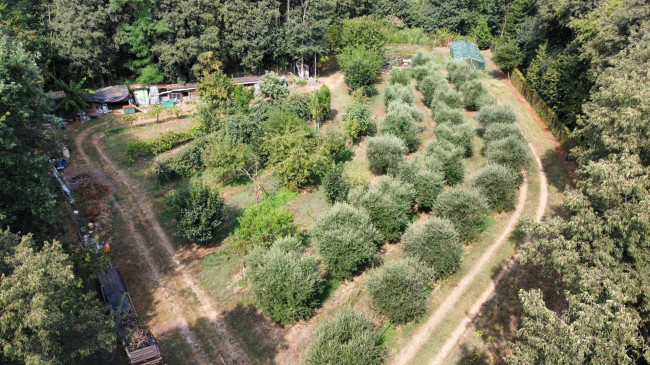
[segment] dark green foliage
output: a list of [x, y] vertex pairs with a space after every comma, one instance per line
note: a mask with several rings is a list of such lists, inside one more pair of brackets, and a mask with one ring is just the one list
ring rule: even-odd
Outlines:
[[234, 99], [235, 105], [240, 112], [245, 113], [249, 112], [249, 103], [253, 100], [254, 96], [255, 89], [252, 87], [245, 87], [240, 84], [235, 87], [234, 92]]
[[321, 123], [328, 119], [331, 113], [331, 94], [329, 89], [326, 85], [322, 85], [320, 89], [312, 93], [309, 104], [309, 107], [312, 121], [316, 122], [316, 123], [319, 128]]
[[519, 128], [516, 124], [512, 123], [495, 123], [487, 126], [484, 131], [483, 138], [487, 145], [493, 141], [509, 137], [513, 135], [524, 141], [524, 137]]
[[345, 113], [342, 118], [344, 123], [344, 127], [347, 135], [353, 142], [358, 140], [359, 137], [366, 135], [373, 131], [374, 127], [374, 124], [372, 112], [368, 106], [362, 103], [354, 103], [347, 108]]
[[442, 139], [436, 139], [427, 148], [425, 162], [430, 169], [435, 171], [438, 170], [444, 173], [446, 183], [453, 186], [458, 184], [463, 181], [465, 169], [463, 159], [464, 151], [450, 142]]
[[476, 40], [476, 43], [480, 49], [485, 49], [489, 48], [492, 40], [492, 36], [488, 24], [488, 18], [484, 16], [479, 18], [477, 23], [475, 27], [474, 27], [472, 31], [473, 35]]
[[352, 89], [357, 89], [363, 87], [371, 87], [374, 83], [384, 62], [382, 57], [377, 50], [360, 47], [346, 47], [343, 51], [337, 58], [339, 65], [345, 76], [345, 83]]
[[188, 177], [202, 169], [204, 165], [203, 155], [207, 146], [218, 137], [214, 134], [196, 139], [188, 144], [184, 149], [173, 155], [157, 159], [155, 163], [155, 169], [159, 181], [164, 182], [172, 180], [181, 177]]
[[350, 189], [350, 185], [343, 173], [343, 168], [342, 165], [329, 170], [325, 175], [322, 183], [325, 194], [328, 201], [331, 205], [337, 202], [344, 202], [347, 200], [347, 196]]
[[514, 210], [516, 202], [516, 190], [522, 181], [519, 173], [511, 168], [495, 164], [488, 164], [480, 170], [478, 176], [473, 180], [473, 185], [481, 191], [487, 199], [491, 209], [500, 212]]
[[85, 110], [88, 106], [88, 102], [85, 96], [86, 93], [94, 93], [93, 90], [83, 87], [87, 78], [83, 78], [77, 82], [70, 81], [66, 83], [61, 80], [56, 80], [57, 85], [63, 90], [65, 95], [61, 101], [56, 105], [56, 109], [64, 110], [70, 117]]
[[381, 135], [383, 136], [373, 137], [367, 139], [366, 153], [370, 169], [374, 174], [382, 174], [396, 169], [403, 160], [405, 155], [408, 150], [402, 139], [392, 135]]
[[442, 87], [447, 85], [446, 81], [440, 72], [434, 71], [434, 72], [423, 78], [421, 82], [418, 84], [418, 88], [422, 93], [426, 104], [431, 105], [432, 101], [437, 90]]
[[214, 189], [202, 184], [191, 184], [189, 189], [173, 190], [168, 193], [165, 197], [165, 204], [176, 220], [174, 226], [174, 230], [177, 235], [191, 241], [204, 242], [211, 240], [214, 234], [221, 223], [224, 215], [224, 202], [218, 189]]
[[494, 105], [489, 105], [482, 108], [480, 110], [476, 117], [476, 119], [486, 127], [487, 127], [491, 124], [498, 123], [515, 123], [517, 119], [516, 115], [512, 109], [508, 106], [501, 104]]
[[373, 225], [368, 214], [364, 211], [343, 203], [338, 203], [333, 206], [327, 214], [317, 221], [311, 231], [311, 235], [315, 239], [318, 250], [329, 273], [332, 277], [342, 279], [349, 279], [367, 264], [377, 259], [381, 240], [380, 235]]
[[371, 298], [373, 307], [381, 314], [386, 316], [393, 324], [405, 324], [423, 315], [426, 309], [426, 300], [430, 291], [428, 284], [429, 276], [428, 270], [419, 261], [411, 259], [399, 259], [386, 263], [370, 275], [367, 281], [368, 292]]
[[412, 152], [416, 150], [419, 144], [418, 136], [420, 129], [415, 123], [413, 115], [413, 107], [409, 105], [395, 102], [391, 104], [380, 128], [381, 132], [384, 134], [391, 134], [403, 140], [409, 151]]
[[427, 167], [415, 162], [405, 163], [400, 164], [398, 176], [399, 180], [412, 185], [415, 192], [415, 199], [419, 210], [427, 210], [431, 209], [437, 197], [442, 191], [445, 185], [444, 174], [436, 170], [432, 170]]
[[223, 184], [227, 184], [239, 177], [244, 176], [249, 169], [254, 169], [255, 164], [259, 163], [259, 159], [250, 146], [245, 144], [234, 141], [226, 135], [224, 138], [213, 141], [207, 146], [203, 156], [203, 160], [206, 167], [210, 169]]
[[481, 103], [486, 103], [481, 98], [488, 94], [487, 90], [479, 80], [472, 80], [465, 83], [460, 89], [463, 95], [463, 101], [466, 109], [473, 111], [479, 110], [482, 105]]
[[488, 202], [485, 196], [478, 190], [472, 188], [462, 187], [455, 187], [440, 194], [434, 205], [434, 212], [439, 216], [449, 219], [455, 226], [463, 242], [468, 243], [478, 237], [485, 227], [486, 220], [490, 210]]
[[423, 223], [417, 224], [411, 224], [402, 237], [401, 244], [405, 255], [420, 261], [432, 269], [435, 279], [444, 278], [452, 274], [458, 269], [464, 250], [457, 231], [449, 220], [443, 218], [433, 217]]
[[195, 75], [197, 75], [199, 82], [196, 89], [203, 100], [207, 100], [211, 103], [216, 104], [220, 104], [230, 99], [234, 95], [235, 85], [233, 82], [221, 69], [221, 62], [215, 58], [213, 52], [209, 51], [200, 54], [197, 58], [197, 63], [193, 68]]
[[245, 251], [248, 247], [260, 245], [268, 247], [278, 238], [295, 234], [298, 231], [293, 222], [293, 213], [286, 208], [286, 203], [295, 197], [295, 193], [287, 192], [282, 192], [257, 204], [247, 207], [238, 219], [238, 225], [231, 237], [237, 246], [242, 247]]
[[222, 122], [219, 114], [219, 110], [210, 103], [206, 102], [199, 102], [197, 109], [197, 114], [200, 124], [206, 131], [210, 132], [214, 132], [222, 127]]
[[296, 238], [284, 238], [276, 241], [270, 248], [256, 247], [247, 258], [248, 268], [247, 274], [251, 284], [256, 305], [268, 316], [274, 320], [283, 323], [292, 323], [297, 320], [309, 317], [319, 301], [319, 297], [323, 289], [324, 280], [318, 268], [318, 261], [313, 257], [304, 255], [298, 250], [294, 248], [300, 245]]
[[478, 73], [472, 69], [470, 65], [466, 62], [462, 60], [452, 60], [445, 66], [448, 71], [448, 80], [455, 85], [458, 90], [467, 82], [478, 78]]
[[379, 231], [385, 240], [390, 241], [397, 240], [409, 223], [412, 212], [412, 207], [415, 202], [415, 192], [412, 186], [389, 177], [382, 177], [379, 181], [354, 199], [351, 194], [350, 198], [351, 202], [365, 208], [368, 212], [374, 225]]
[[145, 140], [143, 141], [134, 141], [128, 142], [127, 147], [126, 155], [130, 164], [136, 163], [139, 159], [152, 154], [151, 144], [149, 140]]
[[445, 84], [436, 90], [432, 99], [431, 103], [434, 104], [438, 103], [443, 104], [453, 109], [460, 109], [464, 107], [463, 96], [460, 92]]
[[446, 140], [452, 143], [463, 151], [465, 157], [471, 157], [473, 153], [475, 130], [469, 123], [461, 123], [463, 124], [456, 125], [444, 124], [439, 126], [435, 129], [436, 137], [439, 139]]
[[398, 84], [406, 86], [408, 86], [413, 75], [411, 69], [396, 69], [391, 71], [390, 78], [390, 83], [393, 85]]
[[394, 101], [399, 101], [406, 104], [411, 105], [414, 103], [414, 97], [409, 86], [397, 83], [397, 84], [394, 83], [388, 87], [384, 95], [384, 105], [387, 106]]
[[[293, 92], [288, 97], [277, 100], [274, 105], [280, 109], [293, 114], [306, 121], [311, 120], [312, 116], [312, 97], [318, 93], [311, 94], [307, 93]], [[327, 113], [327, 110], [321, 108], [321, 112]]]
[[80, 289], [83, 283], [74, 275], [73, 264], [58, 242], [49, 243], [45, 242], [40, 250], [35, 249], [36, 245], [31, 236], [20, 237], [5, 231], [0, 233], [2, 237], [0, 241], [12, 240], [13, 252], [0, 252], [0, 258], [7, 267], [2, 269], [5, 274], [0, 282], [0, 347], [3, 362], [11, 363], [53, 364], [58, 365], [71, 364], [106, 363], [110, 361], [112, 348], [116, 339], [111, 330], [113, 325], [106, 315], [106, 307], [97, 298], [95, 294], [84, 294]]
[[340, 44], [339, 46], [344, 49], [348, 47], [360, 47], [378, 50], [388, 42], [388, 40], [383, 28], [384, 28], [383, 24], [379, 21], [371, 17], [362, 16], [357, 18], [344, 20], [341, 35]]
[[507, 72], [510, 73], [513, 69], [521, 64], [523, 60], [523, 54], [517, 45], [514, 41], [510, 40], [498, 46], [494, 54], [493, 60], [495, 64]]
[[289, 90], [284, 79], [274, 72], [271, 71], [264, 74], [259, 84], [260, 91], [263, 96], [270, 98], [275, 101], [287, 97], [289, 94]]
[[439, 125], [443, 124], [458, 125], [465, 123], [465, 121], [461, 110], [457, 109], [453, 109], [444, 104], [439, 103], [433, 106], [433, 111], [435, 122]]
[[510, 135], [512, 136], [502, 139], [493, 141], [488, 144], [486, 149], [485, 154], [489, 162], [503, 165], [511, 168], [516, 171], [520, 171], [528, 167], [530, 163], [529, 147], [526, 142], [525, 142], [515, 135]]
[[386, 355], [386, 350], [382, 344], [381, 336], [376, 331], [372, 322], [363, 315], [353, 311], [350, 307], [346, 306], [339, 310], [330, 318], [324, 320], [314, 333], [306, 355], [305, 363], [309, 365], [348, 364], [380, 365]]

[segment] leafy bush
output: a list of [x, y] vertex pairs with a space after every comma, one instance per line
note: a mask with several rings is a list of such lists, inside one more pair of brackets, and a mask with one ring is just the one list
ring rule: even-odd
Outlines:
[[245, 170], [249, 168], [255, 164], [255, 157], [251, 147], [245, 144], [236, 142], [227, 136], [223, 138], [207, 145], [203, 156], [203, 160], [206, 167], [211, 168], [213, 173], [217, 176], [220, 182], [226, 184], [231, 182], [238, 177], [241, 177]]
[[273, 320], [284, 323], [291, 323], [310, 316], [314, 307], [319, 303], [319, 297], [324, 287], [324, 281], [318, 267], [318, 261], [313, 257], [304, 255], [294, 248], [300, 244], [295, 238], [281, 239], [273, 244], [270, 249], [258, 246], [247, 258], [249, 268], [247, 274], [251, 284], [255, 302], [260, 309]]
[[381, 125], [380, 129], [383, 134], [391, 134], [403, 140], [409, 151], [413, 152], [416, 150], [419, 144], [418, 135], [420, 131], [414, 120], [412, 107], [402, 103], [398, 103], [392, 103]]
[[447, 83], [441, 73], [437, 72], [434, 72], [423, 78], [421, 82], [418, 84], [418, 88], [421, 92], [423, 96], [424, 101], [427, 105], [431, 105], [435, 94], [438, 89], [444, 86], [447, 86]]
[[433, 62], [429, 62], [423, 65], [415, 66], [412, 69], [412, 74], [418, 83], [421, 83], [424, 78], [430, 75], [434, 74], [439, 73], [440, 67], [437, 63]]
[[266, 97], [270, 98], [275, 101], [287, 97], [289, 94], [289, 89], [285, 84], [285, 80], [276, 73], [271, 71], [272, 72], [267, 72], [263, 75], [259, 84], [259, 89], [262, 95]]
[[467, 82], [475, 79], [479, 77], [476, 71], [472, 70], [471, 66], [467, 62], [460, 60], [451, 60], [446, 67], [448, 71], [448, 80], [455, 85], [459, 89]]
[[377, 50], [360, 47], [346, 47], [343, 51], [337, 58], [339, 65], [345, 76], [345, 83], [352, 89], [356, 89], [362, 87], [370, 87], [374, 84], [384, 62], [383, 58]]
[[520, 139], [524, 141], [524, 137], [519, 128], [516, 124], [508, 123], [495, 123], [487, 126], [483, 134], [483, 138], [487, 145], [493, 141], [505, 138], [512, 136], [515, 136]]
[[516, 123], [516, 116], [513, 110], [508, 106], [501, 104], [497, 104], [495, 105], [488, 105], [480, 109], [479, 113], [477, 114], [476, 119], [486, 127], [491, 124], [498, 123]]
[[465, 157], [471, 157], [473, 153], [475, 130], [469, 123], [464, 123], [452, 126], [447, 124], [440, 125], [435, 130], [436, 137], [439, 139], [447, 140], [463, 150]]
[[367, 139], [366, 153], [370, 169], [374, 174], [383, 174], [389, 171], [396, 169], [403, 160], [404, 156], [408, 150], [403, 140], [393, 135], [388, 134], [376, 137], [372, 137]]
[[374, 308], [380, 313], [388, 318], [392, 323], [403, 324], [422, 316], [426, 310], [426, 300], [430, 291], [428, 284], [429, 274], [423, 264], [416, 260], [408, 258], [387, 262], [371, 275], [367, 281], [367, 288]]
[[353, 193], [355, 189], [350, 192], [349, 198], [351, 202], [366, 209], [371, 218], [372, 222], [382, 235], [385, 240], [393, 241], [399, 238], [406, 227], [408, 226], [412, 212], [412, 207], [415, 201], [415, 192], [412, 186], [389, 177], [382, 177], [377, 183], [366, 190]]
[[465, 168], [464, 169], [463, 153], [464, 151], [450, 142], [442, 139], [436, 139], [427, 148], [425, 159], [425, 162], [429, 169], [436, 171], [440, 171], [444, 174], [446, 183], [453, 186], [458, 184], [463, 181]]
[[437, 215], [448, 219], [454, 224], [463, 242], [469, 242], [474, 239], [483, 231], [489, 210], [489, 205], [485, 196], [477, 189], [462, 187], [455, 187], [440, 194], [434, 205], [434, 210]]
[[344, 279], [350, 278], [366, 264], [376, 259], [381, 241], [381, 237], [371, 222], [370, 218], [366, 212], [344, 203], [336, 203], [329, 212], [318, 221], [311, 230], [311, 235], [315, 239], [318, 250], [329, 273], [332, 277]]
[[326, 173], [323, 179], [323, 187], [327, 199], [330, 204], [333, 204], [337, 202], [344, 202], [347, 200], [347, 196], [350, 189], [350, 185], [343, 173], [343, 166], [337, 166]]
[[404, 85], [398, 84], [393, 84], [388, 87], [384, 95], [384, 103], [386, 107], [393, 101], [400, 101], [406, 104], [410, 105], [414, 103], [414, 97], [411, 91], [410, 87]]
[[491, 95], [487, 93], [477, 98], [476, 103], [478, 110], [479, 110], [484, 107], [490, 105], [494, 105], [497, 103], [496, 98]]
[[462, 97], [462, 94], [458, 91], [452, 88], [446, 84], [444, 84], [436, 90], [432, 99], [432, 103], [439, 103], [444, 104], [453, 109], [461, 109], [464, 105]]
[[240, 112], [244, 113], [248, 113], [250, 103], [254, 97], [255, 87], [246, 87], [240, 84], [235, 87], [234, 92], [234, 102], [236, 107]]
[[310, 120], [312, 117], [312, 111], [310, 106], [311, 100], [314, 94], [295, 92], [297, 93], [292, 93], [287, 97], [280, 100], [276, 102], [276, 106], [281, 109], [285, 111], [293, 114], [297, 116], [303, 120]]
[[528, 167], [530, 162], [529, 146], [516, 135], [511, 135], [510, 137], [490, 142], [487, 146], [485, 154], [489, 162], [503, 165], [511, 168], [516, 171], [520, 171]]
[[159, 181], [163, 182], [172, 180], [181, 177], [188, 177], [204, 168], [204, 163], [203, 156], [206, 147], [218, 139], [217, 135], [213, 133], [204, 137], [196, 139], [188, 144], [184, 149], [173, 155], [157, 159], [155, 163], [155, 170]]
[[151, 144], [150, 140], [146, 140], [142, 141], [134, 141], [128, 142], [127, 147], [126, 155], [130, 164], [134, 164], [138, 160], [151, 154], [152, 152]]
[[415, 67], [425, 65], [429, 63], [435, 64], [435, 62], [434, 57], [432, 53], [421, 51], [423, 50], [419, 50], [413, 55], [412, 60], [412, 66]]
[[371, 133], [374, 127], [373, 117], [372, 112], [367, 105], [360, 103], [354, 103], [347, 108], [345, 113], [342, 117], [346, 134], [354, 143], [360, 137]]
[[285, 207], [286, 203], [295, 197], [295, 193], [284, 191], [257, 204], [247, 207], [238, 219], [238, 225], [231, 237], [235, 244], [245, 250], [252, 245], [270, 246], [272, 242], [281, 237], [293, 235], [298, 231], [293, 222], [293, 213]]
[[386, 355], [386, 350], [382, 344], [381, 336], [375, 330], [373, 323], [363, 315], [352, 310], [348, 305], [338, 311], [330, 318], [324, 320], [315, 331], [306, 354], [305, 364], [310, 365], [353, 364], [380, 365]]
[[438, 125], [445, 124], [457, 125], [461, 124], [465, 122], [462, 112], [458, 109], [453, 109], [449, 107], [445, 104], [436, 104], [433, 108], [434, 119]]
[[392, 71], [391, 70], [390, 79], [390, 83], [394, 85], [397, 84], [408, 86], [412, 77], [412, 73], [411, 69], [396, 69]]
[[401, 244], [403, 250], [407, 257], [411, 257], [420, 261], [433, 269], [435, 279], [443, 278], [452, 274], [458, 269], [464, 249], [459, 237], [459, 234], [452, 223], [448, 220], [443, 218], [434, 217], [420, 224], [411, 224], [402, 237]]
[[221, 121], [219, 109], [215, 108], [212, 103], [211, 103], [204, 100], [199, 102], [197, 109], [198, 120], [205, 130], [209, 132], [215, 132], [221, 127], [222, 121]]
[[352, 47], [361, 47], [371, 49], [379, 49], [387, 43], [388, 39], [383, 22], [372, 17], [364, 16], [344, 20], [340, 36], [340, 44], [341, 48]]
[[413, 185], [415, 193], [415, 200], [420, 210], [427, 210], [431, 209], [437, 197], [442, 191], [445, 185], [444, 174], [439, 171], [433, 170], [415, 163], [404, 163], [400, 165], [398, 177], [400, 181]]
[[219, 193], [219, 190], [200, 184], [191, 184], [189, 189], [173, 190], [168, 193], [165, 197], [165, 203], [168, 208], [176, 220], [174, 227], [175, 234], [192, 241], [205, 242], [211, 240], [215, 231], [221, 223], [224, 213], [224, 202]]
[[192, 139], [196, 133], [194, 128], [186, 131], [168, 131], [161, 134], [155, 138], [151, 142], [151, 146], [153, 154], [158, 154], [172, 149], [175, 147]]
[[488, 91], [479, 80], [472, 80], [465, 83], [460, 89], [463, 95], [463, 101], [466, 109], [473, 111], [478, 110], [482, 106], [479, 102], [481, 97], [488, 95]]
[[481, 191], [485, 196], [491, 208], [498, 212], [513, 210], [515, 208], [516, 190], [521, 182], [521, 175], [516, 171], [508, 167], [496, 164], [488, 164], [480, 170], [479, 174], [474, 180], [473, 185]]

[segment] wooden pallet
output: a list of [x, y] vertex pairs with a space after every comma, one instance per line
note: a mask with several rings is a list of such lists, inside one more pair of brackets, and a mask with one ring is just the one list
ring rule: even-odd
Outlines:
[[126, 350], [127, 355], [132, 365], [147, 365], [162, 364], [162, 358], [159, 349], [155, 343], [154, 344], [134, 351], [130, 352]]

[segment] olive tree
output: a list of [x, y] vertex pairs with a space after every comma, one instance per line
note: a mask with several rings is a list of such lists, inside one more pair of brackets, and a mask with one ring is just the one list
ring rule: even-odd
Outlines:
[[412, 185], [415, 192], [415, 200], [419, 210], [427, 210], [431, 209], [435, 200], [444, 188], [445, 184], [444, 174], [438, 170], [432, 170], [426, 166], [418, 162], [406, 162], [400, 165], [398, 176], [399, 180]]
[[529, 166], [530, 162], [529, 146], [516, 135], [512, 135], [508, 137], [490, 142], [487, 146], [485, 154], [489, 162], [503, 165], [511, 168], [516, 171], [521, 171]]
[[423, 223], [418, 224], [414, 223], [408, 228], [402, 237], [401, 244], [405, 255], [421, 261], [426, 265], [432, 268], [434, 277], [437, 279], [446, 277], [452, 274], [458, 269], [464, 249], [459, 234], [452, 223], [448, 219], [436, 217], [432, 217]]
[[480, 109], [480, 110], [476, 117], [477, 121], [478, 121], [486, 127], [491, 124], [498, 123], [515, 123], [517, 118], [513, 110], [508, 106], [501, 104], [496, 104], [494, 105], [488, 105]]
[[456, 187], [442, 192], [438, 197], [434, 205], [434, 211], [438, 216], [446, 218], [453, 222], [463, 242], [469, 242], [476, 238], [484, 229], [486, 220], [489, 213], [489, 205], [485, 196], [478, 189], [463, 187]]
[[413, 116], [413, 108], [409, 105], [401, 103], [392, 103], [381, 125], [380, 130], [383, 134], [390, 134], [402, 139], [410, 152], [412, 152], [416, 150], [419, 144], [418, 135], [420, 131]]
[[488, 91], [479, 80], [472, 80], [463, 84], [460, 89], [463, 96], [463, 100], [465, 108], [471, 111], [476, 111], [483, 105], [479, 104], [486, 101], [481, 99], [483, 96], [488, 95]]
[[383, 174], [391, 170], [396, 169], [403, 160], [405, 155], [408, 150], [403, 140], [393, 135], [386, 134], [381, 136], [368, 138], [367, 142], [366, 151], [367, 158], [369, 162], [369, 166], [371, 171], [376, 174]]
[[449, 107], [445, 104], [438, 103], [433, 106], [433, 114], [435, 121], [438, 125], [445, 124], [457, 125], [461, 124], [465, 122], [463, 115], [460, 109], [454, 109]]
[[483, 138], [487, 145], [493, 141], [494, 141], [512, 136], [515, 136], [520, 139], [524, 141], [524, 137], [519, 128], [516, 124], [510, 123], [495, 123], [487, 126], [483, 133]]
[[458, 184], [463, 181], [465, 170], [463, 158], [464, 151], [447, 140], [441, 139], [435, 139], [427, 148], [425, 160], [426, 165], [432, 170], [438, 170], [444, 173], [446, 183], [453, 186]]
[[400, 101], [407, 104], [414, 104], [414, 97], [410, 87], [400, 84], [393, 84], [388, 87], [385, 92], [384, 97], [384, 103], [386, 107], [393, 101]]
[[439, 139], [446, 140], [452, 143], [463, 151], [465, 157], [471, 157], [473, 153], [475, 132], [474, 128], [468, 123], [464, 123], [452, 126], [447, 124], [440, 125], [435, 130], [436, 137]]
[[205, 242], [211, 240], [216, 230], [222, 222], [224, 214], [224, 201], [221, 197], [218, 189], [214, 189], [202, 184], [192, 184], [189, 188], [170, 191], [165, 197], [165, 203], [175, 219], [174, 230], [177, 235], [192, 241]]
[[347, 108], [342, 118], [346, 134], [354, 143], [362, 136], [370, 134], [374, 128], [374, 123], [371, 109], [366, 105], [362, 103], [354, 103]]
[[515, 208], [516, 190], [521, 182], [521, 175], [516, 171], [508, 167], [496, 164], [489, 164], [482, 168], [474, 180], [472, 184], [483, 193], [492, 209], [498, 212], [513, 210]]

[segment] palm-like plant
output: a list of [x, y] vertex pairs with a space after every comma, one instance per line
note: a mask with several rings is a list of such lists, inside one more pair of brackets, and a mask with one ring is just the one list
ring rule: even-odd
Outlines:
[[83, 110], [88, 106], [88, 102], [84, 95], [85, 93], [91, 94], [95, 92], [91, 89], [83, 88], [84, 83], [87, 81], [85, 77], [78, 82], [69, 81], [69, 83], [65, 83], [64, 81], [57, 79], [54, 81], [62, 88], [65, 95], [63, 99], [57, 104], [56, 109], [63, 109], [69, 114], [74, 114]]

